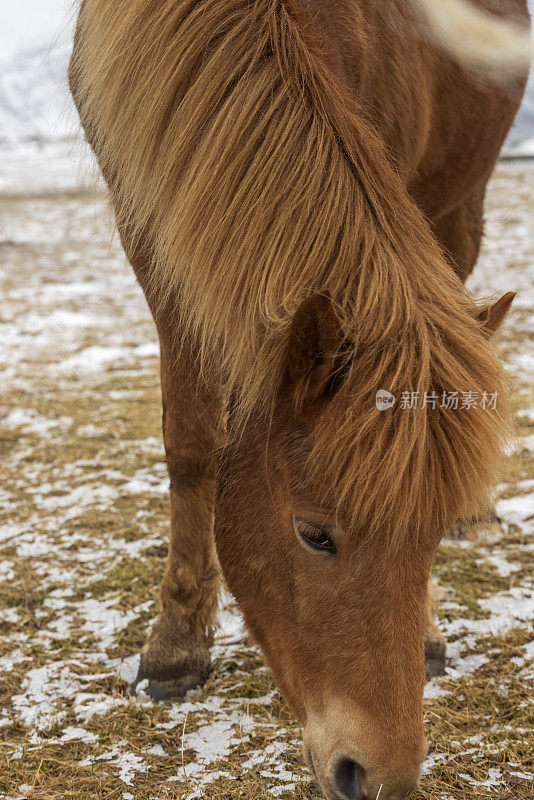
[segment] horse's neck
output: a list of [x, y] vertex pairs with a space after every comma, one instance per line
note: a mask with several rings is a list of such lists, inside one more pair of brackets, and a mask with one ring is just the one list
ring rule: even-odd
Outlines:
[[306, 4], [311, 26], [321, 41], [323, 57], [329, 68], [354, 96], [366, 111], [385, 143], [398, 171], [407, 184], [413, 177], [424, 151], [433, 110], [432, 85], [436, 62], [436, 51], [424, 41], [415, 21], [413, 3], [409, 0], [344, 0], [310, 0]]

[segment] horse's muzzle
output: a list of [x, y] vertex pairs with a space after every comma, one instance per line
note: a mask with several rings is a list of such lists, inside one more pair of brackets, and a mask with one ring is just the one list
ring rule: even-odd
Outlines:
[[397, 737], [386, 743], [381, 736], [371, 734], [374, 726], [368, 720], [357, 722], [358, 714], [337, 716], [337, 725], [332, 718], [328, 713], [323, 716], [308, 715], [305, 733], [305, 757], [310, 768], [328, 800], [406, 800], [418, 786], [422, 761], [426, 752], [424, 738], [416, 735], [405, 743]]

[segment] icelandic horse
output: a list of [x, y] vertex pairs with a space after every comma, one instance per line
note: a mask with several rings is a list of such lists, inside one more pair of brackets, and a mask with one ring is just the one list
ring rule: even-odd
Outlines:
[[[287, 701], [303, 724], [306, 757], [327, 797], [348, 800], [405, 798], [417, 784], [425, 751], [422, 702], [426, 658], [431, 674], [444, 666], [444, 640], [434, 624], [427, 588], [433, 555], [447, 526], [485, 510], [498, 470], [509, 423], [508, 383], [490, 339], [514, 297], [510, 292], [493, 305], [477, 303], [463, 285], [479, 254], [485, 188], [521, 99], [527, 72], [524, 56], [528, 16], [525, 1], [478, 0], [476, 6], [452, 0], [82, 0], [69, 76], [80, 119], [107, 183], [124, 249], [146, 296], [160, 338], [164, 441], [170, 479], [171, 539], [161, 596], [161, 614], [141, 655], [139, 674], [155, 699], [182, 695], [208, 676], [220, 568]], [[450, 406], [448, 397], [477, 396], [477, 407]], [[380, 389], [396, 398], [386, 408], [376, 405]]]

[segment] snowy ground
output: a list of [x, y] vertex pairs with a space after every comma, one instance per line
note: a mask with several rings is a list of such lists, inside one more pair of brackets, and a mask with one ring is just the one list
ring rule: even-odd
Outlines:
[[[165, 469], [161, 442], [157, 344], [154, 329], [139, 289], [116, 241], [99, 184], [89, 190], [57, 145], [28, 145], [24, 152], [15, 147], [0, 164], [0, 488], [0, 798], [81, 798], [255, 800], [282, 797], [312, 800], [321, 794], [301, 764], [299, 731], [255, 649], [247, 642], [231, 600], [224, 598], [213, 675], [204, 690], [184, 704], [162, 706], [127, 695], [138, 651], [157, 612], [157, 588], [162, 574], [168, 524]], [[501, 338], [502, 351], [515, 377], [519, 436], [501, 487], [498, 508], [506, 523], [503, 538], [475, 545], [446, 541], [439, 551], [435, 572], [442, 588], [441, 618], [449, 649], [448, 676], [426, 686], [426, 725], [431, 747], [418, 800], [533, 797], [529, 686], [534, 674], [532, 562], [534, 558], [534, 235], [533, 222], [534, 163], [500, 163], [488, 199], [487, 244], [472, 286], [477, 293], [515, 289], [520, 292]]]

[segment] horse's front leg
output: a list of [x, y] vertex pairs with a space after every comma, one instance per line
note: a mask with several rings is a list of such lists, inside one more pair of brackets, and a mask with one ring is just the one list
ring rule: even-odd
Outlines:
[[171, 523], [169, 551], [161, 591], [161, 612], [148, 641], [142, 650], [137, 682], [148, 678], [147, 693], [155, 699], [183, 696], [188, 690], [204, 682], [210, 669], [210, 649], [216, 617], [219, 582], [218, 566], [213, 536], [213, 522], [216, 467], [216, 439], [220, 418], [219, 401], [197, 379], [193, 356], [185, 346], [177, 352], [167, 326], [158, 323], [161, 348], [161, 376], [163, 411], [163, 433], [170, 483], [170, 501]]
[[437, 592], [431, 578], [428, 583], [424, 642], [425, 646], [425, 662], [427, 679], [444, 674], [445, 670], [445, 662], [446, 644], [444, 636], [434, 621], [434, 619], [437, 609]]

